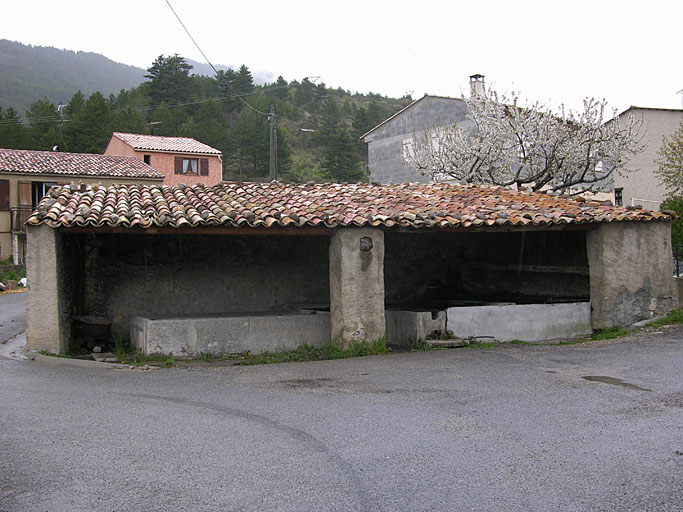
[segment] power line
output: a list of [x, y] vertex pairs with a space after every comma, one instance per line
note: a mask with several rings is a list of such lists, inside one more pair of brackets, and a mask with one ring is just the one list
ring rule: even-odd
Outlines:
[[[220, 76], [218, 72], [201, 48], [197, 43], [176, 12], [173, 8], [169, 1], [170, 0], [165, 0], [167, 4], [185, 31], [192, 41], [204, 58], [214, 71], [217, 77]], [[252, 106], [241, 97], [237, 96], [245, 105], [255, 112], [262, 115], [268, 116], [268, 114], [257, 109]], [[234, 94], [238, 94], [227, 80], [225, 83]]]
[[[237, 98], [241, 96], [249, 96], [258, 94], [263, 91], [256, 90], [251, 92], [217, 97], [207, 98], [185, 102], [181, 102], [165, 105], [169, 108], [198, 104]], [[62, 119], [57, 115], [36, 116], [28, 120], [31, 124], [38, 124], [48, 122], [58, 122]], [[128, 107], [119, 109], [111, 110], [110, 113], [115, 114], [126, 111], [129, 108], [141, 112], [157, 109], [161, 104], [153, 105], [141, 107]], [[23, 124], [20, 119], [10, 119], [8, 120], [0, 120], [0, 125]], [[289, 88], [289, 85], [285, 86], [269, 87], [269, 91]], [[65, 117], [63, 121], [69, 121], [69, 117]]]

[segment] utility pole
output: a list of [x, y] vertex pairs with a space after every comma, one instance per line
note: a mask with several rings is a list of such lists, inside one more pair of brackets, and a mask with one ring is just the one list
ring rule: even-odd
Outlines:
[[63, 134], [64, 116], [64, 110], [67, 106], [68, 105], [60, 103], [57, 108], [57, 112], [60, 118], [60, 142], [62, 147], [62, 151], [63, 151], [67, 150], [64, 144]]
[[266, 115], [270, 125], [270, 177], [271, 181], [277, 181], [278, 177], [277, 152], [277, 138], [276, 117], [274, 105], [271, 103], [269, 113]]

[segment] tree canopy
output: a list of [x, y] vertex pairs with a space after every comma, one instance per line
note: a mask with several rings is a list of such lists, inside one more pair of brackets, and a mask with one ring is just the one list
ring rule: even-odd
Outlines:
[[79, 89], [58, 114], [56, 105], [45, 98], [36, 100], [26, 112], [24, 121], [12, 107], [0, 112], [0, 148], [50, 150], [57, 145], [60, 151], [101, 153], [104, 149], [113, 131], [147, 134], [192, 137], [223, 152], [223, 178], [227, 180], [269, 180], [269, 125], [265, 113], [273, 103], [277, 116], [279, 179], [293, 181], [356, 181], [365, 179], [366, 146], [357, 139], [365, 131], [404, 107], [408, 100], [348, 93], [341, 89], [329, 89], [322, 82], [317, 85], [307, 78], [289, 82], [280, 75], [273, 84], [256, 85], [251, 72], [245, 64], [236, 69], [220, 70], [215, 77], [193, 75], [189, 64], [179, 55], [160, 55], [148, 69], [148, 81], [136, 87], [105, 97], [98, 92], [86, 97]]
[[656, 161], [658, 168], [655, 172], [658, 177], [660, 182], [665, 188], [669, 196], [683, 196], [683, 121], [681, 121], [679, 128], [669, 137], [663, 137], [663, 141], [658, 153], [658, 157]]
[[631, 116], [620, 123], [617, 118], [607, 118], [605, 100], [586, 99], [581, 111], [567, 111], [562, 105], [557, 112], [545, 103], [537, 102], [529, 106], [520, 106], [518, 94], [500, 95], [492, 91], [466, 99], [468, 116], [475, 126], [472, 130], [458, 126], [436, 127], [413, 137], [412, 143], [405, 148], [404, 161], [421, 172], [438, 180], [451, 179], [466, 183], [487, 183], [504, 186], [529, 187], [533, 190], [549, 189], [561, 193], [595, 192], [609, 186], [609, 177], [614, 172], [624, 172], [629, 156], [642, 150], [639, 141], [640, 123]]
[[192, 68], [192, 66], [186, 62], [184, 58], [176, 54], [171, 56], [160, 55], [154, 62], [151, 67], [147, 69], [148, 73], [144, 76], [150, 80], [147, 83], [149, 87], [149, 95], [154, 103], [166, 103], [186, 101], [191, 94], [192, 84], [189, 73]]

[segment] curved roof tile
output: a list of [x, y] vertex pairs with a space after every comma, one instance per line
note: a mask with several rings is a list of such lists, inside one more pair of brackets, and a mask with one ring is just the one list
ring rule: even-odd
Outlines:
[[136, 150], [151, 151], [158, 151], [222, 155], [221, 151], [198, 141], [192, 138], [184, 137], [159, 136], [114, 132], [111, 136], [117, 138], [124, 142]]
[[520, 227], [631, 221], [669, 221], [672, 217], [662, 212], [620, 207], [579, 198], [570, 198], [483, 185], [423, 184], [372, 185], [366, 184], [299, 184], [224, 182], [213, 186], [120, 185], [107, 187], [94, 185], [83, 191], [70, 185], [53, 187], [27, 221], [32, 225], [46, 224], [52, 227], [95, 226], [122, 227], [188, 227], [192, 226], [259, 227], [334, 227], [357, 226], [429, 228], [505, 226]]
[[164, 175], [135, 157], [79, 153], [70, 153], [28, 150], [0, 149], [0, 173], [10, 173], [43, 174], [70, 177], [71, 176], [92, 176], [114, 178], [163, 180]]

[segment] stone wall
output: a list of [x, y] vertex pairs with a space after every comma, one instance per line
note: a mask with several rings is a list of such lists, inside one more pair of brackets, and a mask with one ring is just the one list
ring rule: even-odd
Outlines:
[[550, 304], [501, 305], [449, 308], [447, 312], [447, 329], [457, 338], [480, 337], [491, 337], [497, 341], [506, 342], [516, 340], [532, 342], [555, 340], [564, 340], [589, 336], [592, 332], [591, 325], [590, 305], [587, 301], [578, 303]]
[[431, 177], [422, 175], [413, 168], [404, 165], [401, 159], [405, 142], [412, 138], [414, 134], [421, 136], [425, 130], [433, 127], [456, 124], [466, 127], [470, 125], [472, 121], [467, 120], [467, 109], [463, 99], [431, 96], [425, 96], [367, 136], [364, 140], [368, 143], [368, 165], [370, 173], [370, 181], [381, 183], [419, 182], [424, 183], [431, 181]]
[[385, 253], [384, 242], [384, 232], [378, 229], [364, 228], [345, 228], [336, 230], [330, 244], [329, 270], [330, 278], [331, 334], [333, 339], [345, 343], [375, 340], [385, 335], [385, 309], [384, 266]]
[[443, 309], [453, 302], [502, 302], [535, 303], [589, 300], [589, 283], [585, 244], [586, 236], [584, 231], [533, 231], [527, 232], [473, 233], [385, 233], [385, 286], [387, 307], [402, 306]]
[[592, 324], [595, 329], [616, 326], [624, 326], [668, 312], [673, 306], [676, 293], [674, 286], [670, 222], [648, 223], [604, 223], [587, 234], [587, 248], [590, 271], [590, 293], [592, 309]]
[[27, 345], [29, 349], [38, 351], [43, 350], [53, 353], [67, 352], [68, 347], [68, 336], [64, 336], [60, 329], [61, 323], [60, 308], [58, 254], [58, 236], [56, 231], [46, 226], [33, 227], [29, 225], [28, 230], [27, 278], [28, 290], [26, 307], [27, 325]]
[[164, 319], [157, 320], [139, 317], [134, 317], [131, 321], [131, 330], [130, 334], [132, 345], [146, 354], [164, 354], [177, 357], [188, 357], [203, 353], [208, 354], [240, 353], [248, 351], [254, 353], [271, 352], [284, 349], [292, 350], [303, 344], [319, 347], [330, 341], [330, 316], [328, 312], [310, 312], [307, 314], [276, 315], [262, 314], [258, 315], [208, 316], [202, 315], [195, 317]]
[[127, 235], [71, 235], [82, 238], [84, 246], [83, 299], [79, 314], [102, 316], [112, 321], [112, 332], [128, 337], [130, 319], [135, 316], [154, 318], [181, 316], [214, 315], [241, 312], [278, 312], [301, 308], [329, 308], [328, 236], [234, 236], [201, 236]]

